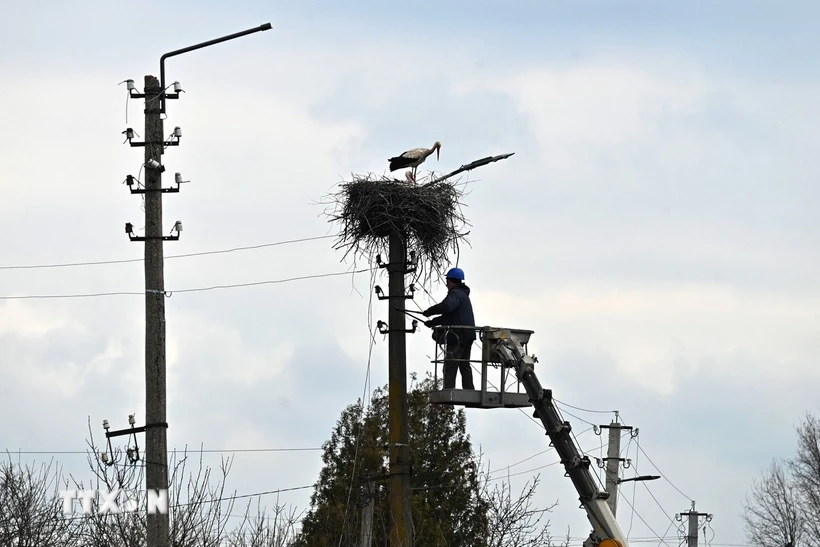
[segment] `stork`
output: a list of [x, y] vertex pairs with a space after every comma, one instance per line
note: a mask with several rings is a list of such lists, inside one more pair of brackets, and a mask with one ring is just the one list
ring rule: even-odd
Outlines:
[[389, 166], [390, 172], [400, 169], [407, 168], [412, 168], [412, 180], [415, 181], [417, 167], [422, 163], [435, 151], [438, 160], [440, 156], [441, 143], [436, 141], [431, 148], [415, 148], [404, 152], [398, 156], [389, 158]]

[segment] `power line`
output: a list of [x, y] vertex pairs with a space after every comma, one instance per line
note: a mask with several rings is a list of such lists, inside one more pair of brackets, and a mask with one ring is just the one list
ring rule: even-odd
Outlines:
[[[556, 461], [538, 467], [527, 470], [495, 477], [489, 476], [487, 480], [489, 481], [500, 480], [526, 474], [546, 468], [561, 464], [561, 461]], [[503, 469], [495, 471], [497, 472], [503, 471]]]
[[[641, 481], [641, 483], [661, 511], [669, 520], [670, 524], [663, 535], [664, 537], [671, 527], [675, 525], [675, 520], [670, 515], [670, 514], [662, 505], [645, 482]], [[634, 464], [635, 474], [637, 476], [639, 475], [638, 462], [638, 458], [640, 454], [636, 450], [636, 459]], [[633, 484], [632, 504], [633, 506], [633, 515], [634, 517], [635, 489], [635, 485]], [[640, 441], [638, 436], [636, 436], [636, 447], [640, 449]], [[631, 529], [631, 519], [630, 521], [630, 531]], [[630, 438], [630, 443], [631, 445], [632, 438]]]
[[664, 540], [663, 536], [658, 535], [657, 533], [637, 511], [634, 506], [630, 503], [628, 498], [619, 489], [619, 494], [626, 502], [631, 508], [634, 513], [655, 536], [656, 539], [660, 540], [660, 542], [665, 544], [668, 546], [669, 544]]
[[664, 515], [670, 520], [670, 528], [676, 522], [668, 515], [671, 513], [668, 513], [655, 496], [649, 488], [644, 482], [640, 482], [645, 488], [656, 504], [661, 510]]
[[590, 413], [607, 414], [613, 413], [617, 411], [607, 410], [593, 410], [575, 406], [559, 400], [553, 397], [553, 400], [567, 407], [572, 408], [576, 410]]
[[[633, 481], [632, 503], [631, 505], [633, 508], [630, 518], [629, 528], [627, 532], [627, 538], [628, 540], [633, 526], [635, 512], [634, 511], [634, 506], [635, 502], [637, 481]], [[636, 448], [635, 455], [635, 461], [634, 463], [635, 473], [637, 477], [638, 462], [640, 454]], [[626, 456], [629, 457], [629, 446], [633, 443], [633, 439], [631, 436], [629, 442], [627, 446], [627, 452]]]
[[[499, 468], [494, 471], [488, 472], [488, 476], [502, 471], [507, 470], [520, 464], [551, 451], [554, 450], [554, 447], [550, 447], [548, 448], [516, 462], [512, 464]], [[582, 435], [592, 430], [591, 427], [578, 434]]]
[[[689, 496], [688, 496], [675, 485], [658, 467], [654, 462], [643, 449], [640, 444], [640, 438], [636, 442], [637, 449], [642, 453], [656, 470], [673, 488], [690, 502], [695, 500]], [[622, 413], [621, 415], [622, 419], [623, 417]]]
[[[200, 252], [165, 256], [165, 259], [185, 258], [189, 257], [228, 253], [247, 250], [253, 250], [263, 248], [324, 239], [336, 237], [337, 236], [327, 235], [267, 243], [263, 244]], [[39, 269], [88, 266], [143, 262], [143, 258], [129, 259], [64, 263], [26, 265], [0, 266], [0, 270], [16, 270]]]
[[[372, 354], [375, 343], [375, 335], [376, 329], [371, 326], [369, 333], [369, 347], [367, 364], [362, 395], [361, 417], [359, 425], [359, 434], [356, 439], [353, 462], [353, 470], [351, 474], [343, 520], [344, 524], [338, 545], [341, 546], [347, 527], [347, 516], [355, 478], [358, 459], [359, 448], [361, 440], [364, 435], [364, 429], [367, 417], [366, 414], [369, 407], [368, 402], [369, 386], [372, 358]], [[373, 282], [374, 272], [371, 277], [371, 285], [369, 303], [368, 305], [369, 315], [368, 323], [371, 324], [370, 313], [372, 309]]]
[[[313, 484], [288, 488], [238, 495], [222, 497], [213, 499], [204, 499], [191, 502], [173, 504], [169, 504], [169, 508], [177, 508], [195, 505], [203, 505], [207, 503], [216, 503], [225, 501], [229, 501], [248, 498], [259, 497], [265, 495], [277, 494], [286, 492], [297, 491], [315, 487], [317, 484]], [[87, 518], [87, 515], [79, 515], [75, 517], [68, 517], [71, 519]]]
[[[338, 272], [301, 276], [275, 280], [268, 280], [256, 282], [222, 285], [218, 285], [207, 287], [180, 289], [172, 291], [166, 291], [166, 296], [170, 296], [175, 293], [199, 292], [223, 289], [248, 287], [272, 284], [278, 284], [301, 280], [314, 279], [368, 272], [370, 269], [361, 269], [347, 272]], [[86, 298], [114, 296], [142, 296], [146, 294], [145, 290], [141, 292], [117, 291], [119, 292], [86, 293], [82, 294], [50, 295], [30, 295], [8, 296], [0, 296], [0, 300], [52, 299]]]
[[[582, 418], [565, 410], [560, 409], [557, 405], [554, 405], [560, 415], [566, 414], [590, 426], [595, 427], [596, 424]], [[554, 402], [558, 402], [557, 400], [553, 399]]]
[[[324, 450], [320, 447], [306, 447], [302, 448], [262, 448], [240, 449], [206, 449], [190, 451], [191, 454], [196, 453], [258, 453], [293, 452], [316, 451]], [[36, 454], [55, 455], [82, 454], [90, 454], [93, 452], [87, 451], [28, 451], [3, 449], [2, 452], [11, 454], [38, 455]], [[173, 449], [171, 451], [178, 451]]]
[[285, 488], [248, 494], [230, 496], [207, 500], [203, 500], [192, 502], [176, 504], [172, 507], [180, 507], [208, 503], [213, 503], [255, 497], [265, 495], [277, 494], [286, 492], [302, 490], [310, 488], [314, 488], [316, 483], [297, 487]]
[[[502, 480], [516, 476], [518, 476], [540, 470], [548, 467], [552, 467], [564, 463], [561, 461], [555, 461], [550, 463], [524, 471], [514, 473], [501, 476], [493, 477], [492, 474], [497, 474], [511, 466], [498, 468], [493, 471], [489, 471], [485, 474], [487, 482]], [[443, 488], [451, 488], [460, 487], [460, 484], [454, 483], [444, 484], [412, 488], [414, 490], [429, 490]]]
[[670, 485], [689, 501], [693, 501], [693, 498], [689, 497], [684, 493], [663, 473], [646, 453], [640, 445], [640, 440], [636, 441], [636, 445], [638, 449], [649, 461], [653, 466], [663, 477]]

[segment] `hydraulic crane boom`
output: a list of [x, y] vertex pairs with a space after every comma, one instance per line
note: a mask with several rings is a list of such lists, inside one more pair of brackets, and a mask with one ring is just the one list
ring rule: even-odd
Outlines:
[[513, 367], [520, 382], [525, 388], [528, 396], [535, 409], [535, 416], [541, 420], [550, 439], [578, 493], [583, 507], [586, 512], [593, 529], [588, 540], [584, 542], [585, 547], [597, 546], [604, 547], [628, 547], [627, 541], [606, 501], [609, 494], [598, 489], [593, 475], [589, 469], [591, 463], [587, 456], [582, 456], [570, 433], [571, 429], [569, 422], [563, 421], [553, 405], [551, 390], [543, 389], [534, 372], [535, 358], [526, 354], [523, 347], [507, 329], [500, 329], [493, 334], [498, 341], [496, 347], [497, 357], [506, 366]]

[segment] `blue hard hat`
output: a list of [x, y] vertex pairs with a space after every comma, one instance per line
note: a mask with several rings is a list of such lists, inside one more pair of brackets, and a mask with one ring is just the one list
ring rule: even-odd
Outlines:
[[462, 269], [458, 268], [452, 268], [446, 273], [446, 278], [450, 279], [454, 279], [462, 281], [465, 279], [464, 273]]

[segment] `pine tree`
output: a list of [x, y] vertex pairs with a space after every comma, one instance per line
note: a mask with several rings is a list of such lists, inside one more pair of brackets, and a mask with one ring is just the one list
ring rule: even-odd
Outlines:
[[[464, 411], [447, 405], [429, 405], [426, 395], [434, 385], [429, 377], [419, 384], [413, 376], [408, 401], [409, 437], [412, 469], [411, 486], [413, 492], [411, 502], [416, 544], [433, 547], [452, 545], [485, 545], [488, 529], [487, 502], [479, 496], [479, 467], [468, 436]], [[386, 495], [388, 429], [387, 424], [387, 387], [375, 390], [368, 408], [364, 410], [362, 400], [344, 409], [329, 439], [323, 446], [323, 467], [311, 501], [311, 509], [303, 520], [301, 534], [295, 545], [302, 547], [332, 547], [358, 545], [363, 494], [369, 476], [380, 478], [373, 520], [373, 547], [387, 547], [390, 516]]]

